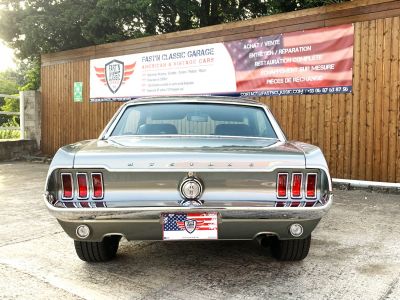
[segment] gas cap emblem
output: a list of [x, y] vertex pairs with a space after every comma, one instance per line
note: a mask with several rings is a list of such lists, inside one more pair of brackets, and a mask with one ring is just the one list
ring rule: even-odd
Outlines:
[[185, 179], [181, 182], [180, 188], [180, 192], [183, 199], [184, 200], [180, 202], [181, 205], [186, 206], [200, 206], [203, 204], [202, 201], [198, 200], [200, 197], [203, 191], [203, 186], [200, 180], [194, 177], [189, 177]]

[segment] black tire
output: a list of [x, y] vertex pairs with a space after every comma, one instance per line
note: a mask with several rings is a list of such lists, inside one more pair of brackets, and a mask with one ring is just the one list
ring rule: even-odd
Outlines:
[[77, 240], [74, 241], [75, 249], [78, 256], [81, 260], [88, 262], [105, 262], [113, 259], [116, 255], [121, 237], [116, 235], [112, 236], [107, 236], [100, 242], [77, 241]]
[[311, 243], [311, 235], [304, 239], [300, 239], [284, 240], [274, 239], [271, 246], [272, 248], [272, 255], [277, 259], [281, 261], [299, 261], [304, 259], [308, 255]]

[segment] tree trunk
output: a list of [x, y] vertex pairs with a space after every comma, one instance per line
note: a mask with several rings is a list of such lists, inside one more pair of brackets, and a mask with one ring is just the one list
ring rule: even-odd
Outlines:
[[210, 0], [202, 0], [201, 2], [199, 20], [200, 18], [200, 27], [208, 26], [209, 25], [210, 9]]

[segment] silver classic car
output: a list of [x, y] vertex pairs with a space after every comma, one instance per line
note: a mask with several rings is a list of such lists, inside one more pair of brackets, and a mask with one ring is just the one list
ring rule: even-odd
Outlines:
[[50, 212], [74, 241], [77, 254], [82, 260], [90, 262], [105, 261], [115, 258], [121, 237], [131, 240], [259, 240], [261, 245], [270, 246], [274, 257], [280, 260], [302, 260], [308, 255], [312, 233], [323, 215], [327, 213], [332, 203], [332, 191], [331, 180], [324, 156], [318, 147], [299, 142], [288, 141], [268, 108], [257, 101], [220, 97], [160, 97], [134, 100], [122, 105], [101, 134], [98, 139], [83, 141], [60, 148], [54, 157], [50, 166], [45, 187], [45, 202]]

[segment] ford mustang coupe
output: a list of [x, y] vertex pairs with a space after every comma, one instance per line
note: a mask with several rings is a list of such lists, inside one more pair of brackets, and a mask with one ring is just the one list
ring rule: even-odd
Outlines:
[[318, 147], [299, 142], [288, 141], [268, 108], [257, 101], [220, 97], [159, 97], [134, 100], [121, 106], [98, 139], [83, 141], [60, 148], [54, 157], [50, 166], [45, 187], [45, 202], [50, 212], [74, 241], [77, 254], [82, 260], [90, 262], [105, 261], [115, 258], [121, 237], [131, 240], [258, 240], [263, 245], [270, 245], [273, 256], [280, 260], [302, 260], [307, 256], [310, 247], [311, 233], [332, 204], [332, 191], [331, 180], [324, 156]]

